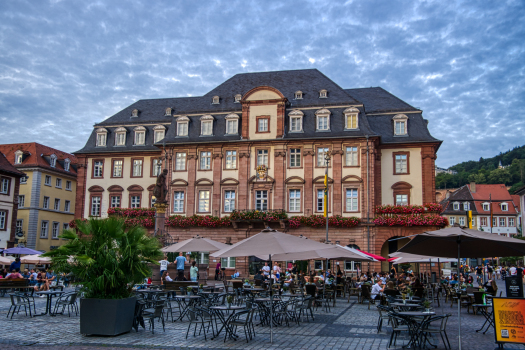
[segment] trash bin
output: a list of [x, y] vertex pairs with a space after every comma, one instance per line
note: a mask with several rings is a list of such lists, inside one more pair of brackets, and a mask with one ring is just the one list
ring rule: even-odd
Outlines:
[[431, 283], [437, 283], [437, 279], [436, 272], [431, 272]]

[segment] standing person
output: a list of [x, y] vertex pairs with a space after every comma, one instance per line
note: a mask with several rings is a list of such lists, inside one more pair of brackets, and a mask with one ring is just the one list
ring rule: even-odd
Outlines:
[[198, 267], [196, 267], [196, 261], [193, 261], [190, 270], [190, 280], [194, 282], [196, 282], [198, 278]]
[[502, 267], [500, 271], [502, 281], [503, 279], [504, 281], [507, 274], [507, 272], [505, 268], [506, 267]]
[[493, 278], [493, 271], [494, 271], [492, 266], [491, 265], [487, 265], [487, 270], [488, 280], [492, 280]]
[[510, 269], [509, 270], [511, 276], [515, 276], [517, 274], [517, 270], [515, 264], [512, 264]]
[[397, 271], [394, 265], [392, 263], [392, 266], [390, 270], [390, 279], [393, 280], [396, 278]]
[[262, 267], [263, 274], [267, 277], [269, 277], [270, 267], [268, 266], [268, 262], [265, 262], [265, 266]]
[[160, 267], [160, 275], [162, 276], [164, 271], [167, 271], [168, 269], [169, 262], [167, 256], [165, 255], [163, 260], [159, 261]]
[[516, 269], [516, 275], [519, 276], [517, 277], [523, 281], [523, 274], [524, 270], [522, 266], [518, 265], [518, 267]]
[[482, 285], [483, 283], [483, 277], [482, 279], [483, 274], [483, 270], [482, 266], [479, 266], [479, 264], [476, 268], [476, 273], [478, 284]]
[[215, 275], [215, 280], [220, 280], [221, 265], [221, 261], [219, 258], [219, 262], [216, 264]]
[[13, 261], [10, 265], [9, 271], [13, 271], [17, 269], [20, 269], [21, 265], [21, 263], [20, 258], [16, 258], [15, 261]]
[[182, 252], [179, 252], [179, 256], [176, 259], [176, 265], [179, 275], [180, 273], [184, 274], [184, 266], [187, 261], [188, 260], [184, 257]]
[[274, 265], [273, 270], [278, 280], [280, 277], [281, 269], [277, 263], [278, 262], [274, 262]]

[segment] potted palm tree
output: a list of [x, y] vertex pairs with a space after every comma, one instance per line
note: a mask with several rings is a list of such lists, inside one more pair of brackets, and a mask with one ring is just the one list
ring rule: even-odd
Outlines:
[[139, 226], [125, 227], [123, 219], [114, 218], [100, 219], [92, 219], [88, 221], [75, 220], [77, 232], [71, 229], [64, 231], [61, 237], [69, 240], [66, 244], [44, 255], [50, 257], [55, 268], [66, 273], [73, 273], [85, 296], [80, 301], [80, 330], [81, 334], [100, 335], [115, 335], [131, 331], [136, 299], [132, 293], [133, 285], [142, 281], [152, 273], [147, 264], [152, 263], [157, 264], [162, 255], [159, 242], [156, 238], [148, 236], [146, 230]]

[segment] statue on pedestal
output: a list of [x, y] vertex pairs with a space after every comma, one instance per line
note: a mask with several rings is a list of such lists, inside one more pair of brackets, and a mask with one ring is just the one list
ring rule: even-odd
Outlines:
[[156, 203], [162, 204], [166, 203], [167, 189], [166, 180], [168, 171], [169, 170], [165, 169], [158, 175], [156, 182], [155, 187], [153, 191], [153, 195], [156, 199]]

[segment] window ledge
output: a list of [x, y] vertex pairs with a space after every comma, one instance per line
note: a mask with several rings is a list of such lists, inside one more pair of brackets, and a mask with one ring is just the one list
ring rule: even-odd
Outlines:
[[198, 137], [212, 137], [215, 135], [201, 135]]
[[304, 130], [300, 131], [290, 131], [287, 133], [292, 134], [299, 134], [304, 133]]
[[316, 132], [331, 132], [331, 130], [330, 129], [326, 130], [322, 130], [316, 129]]
[[360, 131], [360, 128], [344, 128], [344, 131]]
[[102, 146], [100, 145], [96, 145], [96, 148], [103, 148], [108, 147], [106, 145]]
[[178, 135], [174, 137], [177, 138], [189, 138], [189, 136], [188, 135], [184, 135], [182, 136]]
[[398, 135], [394, 134], [394, 137], [408, 137], [409, 135], [408, 134]]
[[233, 133], [235, 134], [231, 133], [233, 134], [226, 133], [226, 134], [223, 135], [226, 136], [239, 136], [239, 133]]

